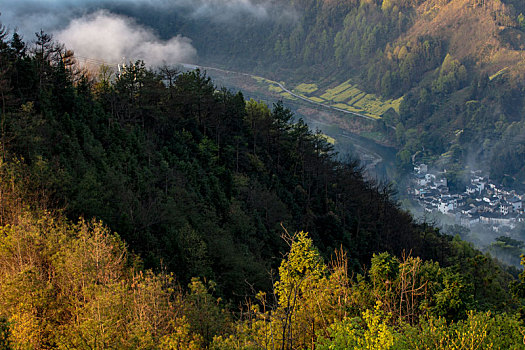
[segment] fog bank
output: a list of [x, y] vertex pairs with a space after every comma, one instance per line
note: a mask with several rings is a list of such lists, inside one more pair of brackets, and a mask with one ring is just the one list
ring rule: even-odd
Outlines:
[[72, 20], [66, 28], [54, 33], [55, 40], [65, 44], [67, 48], [73, 49], [78, 58], [94, 58], [113, 64], [138, 60], [143, 60], [149, 65], [155, 65], [183, 63], [190, 63], [196, 59], [197, 53], [190, 39], [179, 36], [174, 37], [166, 41], [160, 40], [151, 29], [139, 25], [132, 19], [103, 10]]

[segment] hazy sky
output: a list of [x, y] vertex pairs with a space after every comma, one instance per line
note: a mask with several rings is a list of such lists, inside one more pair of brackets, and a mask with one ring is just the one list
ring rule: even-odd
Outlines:
[[34, 33], [42, 29], [46, 32], [53, 34], [54, 38], [65, 44], [67, 48], [74, 50], [77, 55], [112, 62], [121, 62], [123, 57], [129, 60], [144, 59], [147, 64], [156, 65], [165, 62], [169, 64], [180, 62], [193, 63], [198, 54], [191, 44], [191, 39], [176, 35], [168, 40], [160, 40], [152, 29], [142, 26], [131, 18], [109, 12], [107, 9], [115, 5], [144, 6], [157, 8], [163, 11], [176, 11], [187, 16], [215, 21], [232, 21], [235, 17], [247, 20], [265, 19], [272, 4], [271, 0], [235, 0], [66, 0], [6, 0], [0, 7], [1, 14], [0, 21], [8, 27], [12, 33], [15, 29], [22, 34], [26, 41], [34, 40]]
[[[196, 17], [203, 17], [218, 21], [228, 20], [237, 15], [246, 15], [256, 18], [266, 17], [273, 2], [269, 0], [263, 0], [256, 2], [252, 0], [6, 0], [0, 7], [2, 23], [12, 26], [16, 25], [20, 31], [27, 35], [39, 30], [51, 31], [66, 26], [71, 18], [81, 16], [85, 14], [117, 5], [138, 6], [145, 6], [162, 9], [164, 11], [182, 11], [189, 16]], [[247, 20], [251, 18], [243, 17]]]

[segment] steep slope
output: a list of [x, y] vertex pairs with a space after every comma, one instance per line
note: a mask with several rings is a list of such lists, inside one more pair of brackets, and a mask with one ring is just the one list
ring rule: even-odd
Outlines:
[[521, 62], [525, 56], [521, 49], [508, 44], [505, 40], [506, 36], [521, 35], [517, 33], [511, 34], [517, 24], [515, 16], [508, 7], [500, 1], [477, 1], [454, 0], [450, 1], [425, 1], [416, 8], [417, 18], [409, 30], [401, 37], [410, 40], [414, 40], [419, 37], [428, 35], [445, 40], [448, 44], [448, 53], [462, 61], [470, 60], [475, 66], [476, 71], [486, 72], [490, 75], [506, 67], [511, 71], [522, 69]]
[[[166, 17], [145, 8], [143, 12], [115, 8], [154, 26], [164, 35], [180, 33], [193, 39], [202, 63], [220, 65], [234, 70], [257, 71], [277, 81], [286, 80], [292, 87], [304, 83], [316, 83], [320, 89], [328, 89], [350, 80], [359, 85], [361, 89], [390, 98], [406, 97], [399, 114], [384, 119], [392, 127], [378, 130], [397, 143], [400, 153], [399, 168], [411, 166], [401, 160], [417, 153], [428, 162], [436, 162], [441, 155], [456, 149], [457, 158], [445, 160], [458, 169], [470, 162], [488, 170], [496, 180], [518, 183], [525, 179], [525, 175], [511, 164], [504, 164], [502, 172], [492, 166], [492, 158], [503, 148], [509, 159], [523, 156], [517, 148], [499, 143], [503, 132], [512, 133], [513, 123], [522, 121], [523, 91], [525, 21], [523, 4], [519, 1], [479, 0], [375, 1], [304, 0], [268, 2], [269, 16], [256, 20], [223, 22], [180, 17]], [[399, 126], [397, 134], [389, 131]], [[294, 16], [281, 16], [283, 12]], [[154, 23], [151, 18], [161, 19]]]
[[[2, 98], [0, 144], [0, 348], [141, 348], [162, 349], [331, 348], [341, 346], [417, 348], [464, 343], [510, 347], [523, 340], [517, 308], [525, 295], [525, 274], [519, 283], [495, 261], [459, 239], [444, 235], [432, 226], [417, 223], [392, 200], [389, 187], [365, 180], [357, 162], [338, 162], [324, 136], [311, 130], [279, 102], [271, 109], [263, 103], [244, 100], [242, 94], [219, 89], [199, 70], [180, 74], [170, 81], [139, 62], [127, 65], [115, 79], [89, 79], [74, 63], [74, 56], [39, 33], [42, 43], [31, 51], [15, 36], [10, 41], [0, 32], [0, 91]], [[225, 298], [237, 312], [228, 311], [222, 299], [211, 296], [213, 292]]]
[[11, 162], [22, 162], [20, 175], [27, 189], [27, 201], [43, 208], [62, 208], [69, 217], [75, 219], [81, 216], [100, 219], [121, 235], [132, 251], [139, 253], [146, 267], [157, 268], [166, 267], [186, 283], [195, 275], [218, 281], [220, 292], [232, 298], [240, 298], [251, 290], [251, 285], [267, 290], [271, 283], [266, 277], [269, 270], [275, 267], [285, 246], [280, 237], [284, 231], [308, 230], [323, 255], [328, 256], [341, 245], [350, 253], [349, 263], [358, 270], [375, 252], [388, 251], [400, 255], [405, 251], [438, 261], [445, 266], [457, 264], [457, 249], [474, 250], [428, 226], [416, 223], [392, 201], [390, 187], [366, 181], [357, 163], [342, 163], [334, 159], [332, 147], [321, 134], [311, 132], [302, 120], [294, 121], [292, 113], [281, 104], [274, 105], [271, 111], [266, 105], [253, 101], [245, 102], [242, 94], [216, 89], [210, 79], [198, 71], [178, 75], [171, 85], [165, 86], [160, 75], [146, 69], [142, 63], [130, 64], [113, 82], [106, 80], [90, 81], [71, 65], [65, 66], [63, 48], [49, 41], [42, 52], [33, 55], [14, 49], [14, 41], [2, 41], [0, 66], [5, 100], [2, 129], [2, 159]]

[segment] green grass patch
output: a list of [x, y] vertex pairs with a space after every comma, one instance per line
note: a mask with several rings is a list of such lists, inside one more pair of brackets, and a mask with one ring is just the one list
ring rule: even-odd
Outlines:
[[322, 99], [323, 98], [315, 97], [308, 97], [308, 99], [318, 103], [323, 103], [326, 101]]
[[[334, 97], [333, 101], [336, 102], [340, 102], [354, 100], [357, 96], [366, 94], [360, 90], [356, 87], [352, 86], [347, 89], [342, 91]], [[351, 104], [352, 103], [346, 102], [347, 104]]]
[[370, 117], [374, 119], [382, 119], [379, 115], [371, 113], [366, 110], [352, 106], [350, 106], [346, 104], [338, 103], [331, 106], [344, 110], [360, 114], [364, 116]]
[[357, 94], [347, 102], [349, 105], [353, 105], [357, 103], [359, 101], [368, 94], [364, 93], [366, 92], [361, 92]]
[[335, 138], [332, 137], [325, 134], [322, 134], [322, 135], [326, 142], [328, 142], [330, 144], [335, 145], [336, 141]]
[[489, 77], [489, 80], [492, 80], [497, 77], [501, 75], [507, 71], [508, 69], [508, 67], [505, 67]]
[[291, 100], [299, 100], [296, 97], [287, 92], [283, 92], [282, 94], [281, 92], [281, 96], [284, 98]]
[[353, 97], [354, 91], [353, 93], [352, 88], [345, 90], [338, 94], [334, 96], [332, 100], [335, 102], [343, 102]]
[[[391, 100], [383, 101], [379, 99], [379, 98], [372, 94], [368, 94], [352, 105], [364, 110], [372, 116], [374, 117], [383, 115], [388, 109], [393, 108], [395, 109], [393, 105]], [[399, 106], [396, 107], [399, 108]]]
[[269, 81], [269, 80], [262, 77], [257, 76], [253, 76], [251, 77], [259, 83], [271, 83], [271, 81]]
[[318, 88], [316, 84], [308, 84], [302, 83], [294, 88], [293, 91], [299, 94], [306, 94], [308, 95], [313, 93], [318, 90]]
[[269, 91], [279, 93], [283, 92], [283, 89], [281, 87], [274, 85], [269, 85], [268, 88]]
[[394, 110], [398, 113], [399, 113], [400, 104], [402, 103], [403, 99], [403, 97], [401, 97], [395, 100], [389, 100], [391, 101], [391, 105]]
[[378, 101], [374, 95], [367, 94], [353, 105], [354, 106], [375, 114], [382, 114], [383, 109], [385, 104], [380, 101]]
[[352, 85], [349, 80], [331, 89], [327, 89], [325, 93], [322, 95], [320, 97], [326, 100], [334, 100], [334, 98], [342, 92], [352, 87]]
[[346, 104], [338, 103], [339, 104], [334, 104], [333, 107], [339, 108], [345, 110], [358, 113], [363, 113], [363, 110], [356, 108], [352, 106], [350, 106]]
[[451, 158], [452, 156], [452, 152], [453, 154], [452, 150], [450, 150], [446, 152], [441, 155], [442, 157], [447, 158]]
[[268, 84], [272, 84], [276, 85], [278, 83], [276, 82], [262, 77], [256, 76], [250, 76], [259, 83], [262, 84], [260, 83]]

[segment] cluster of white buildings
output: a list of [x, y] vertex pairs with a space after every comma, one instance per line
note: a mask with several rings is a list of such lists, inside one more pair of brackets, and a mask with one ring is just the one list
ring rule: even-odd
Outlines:
[[512, 190], [506, 189], [494, 183], [487, 177], [482, 175], [481, 171], [471, 171], [469, 184], [464, 193], [451, 193], [447, 185], [446, 172], [431, 172], [426, 164], [419, 164], [414, 167], [412, 183], [408, 190], [410, 195], [428, 212], [438, 211], [453, 218], [455, 222], [464, 226], [470, 227], [476, 224], [485, 224], [497, 231], [502, 227], [514, 228], [517, 222], [525, 221], [523, 202], [525, 195]]

